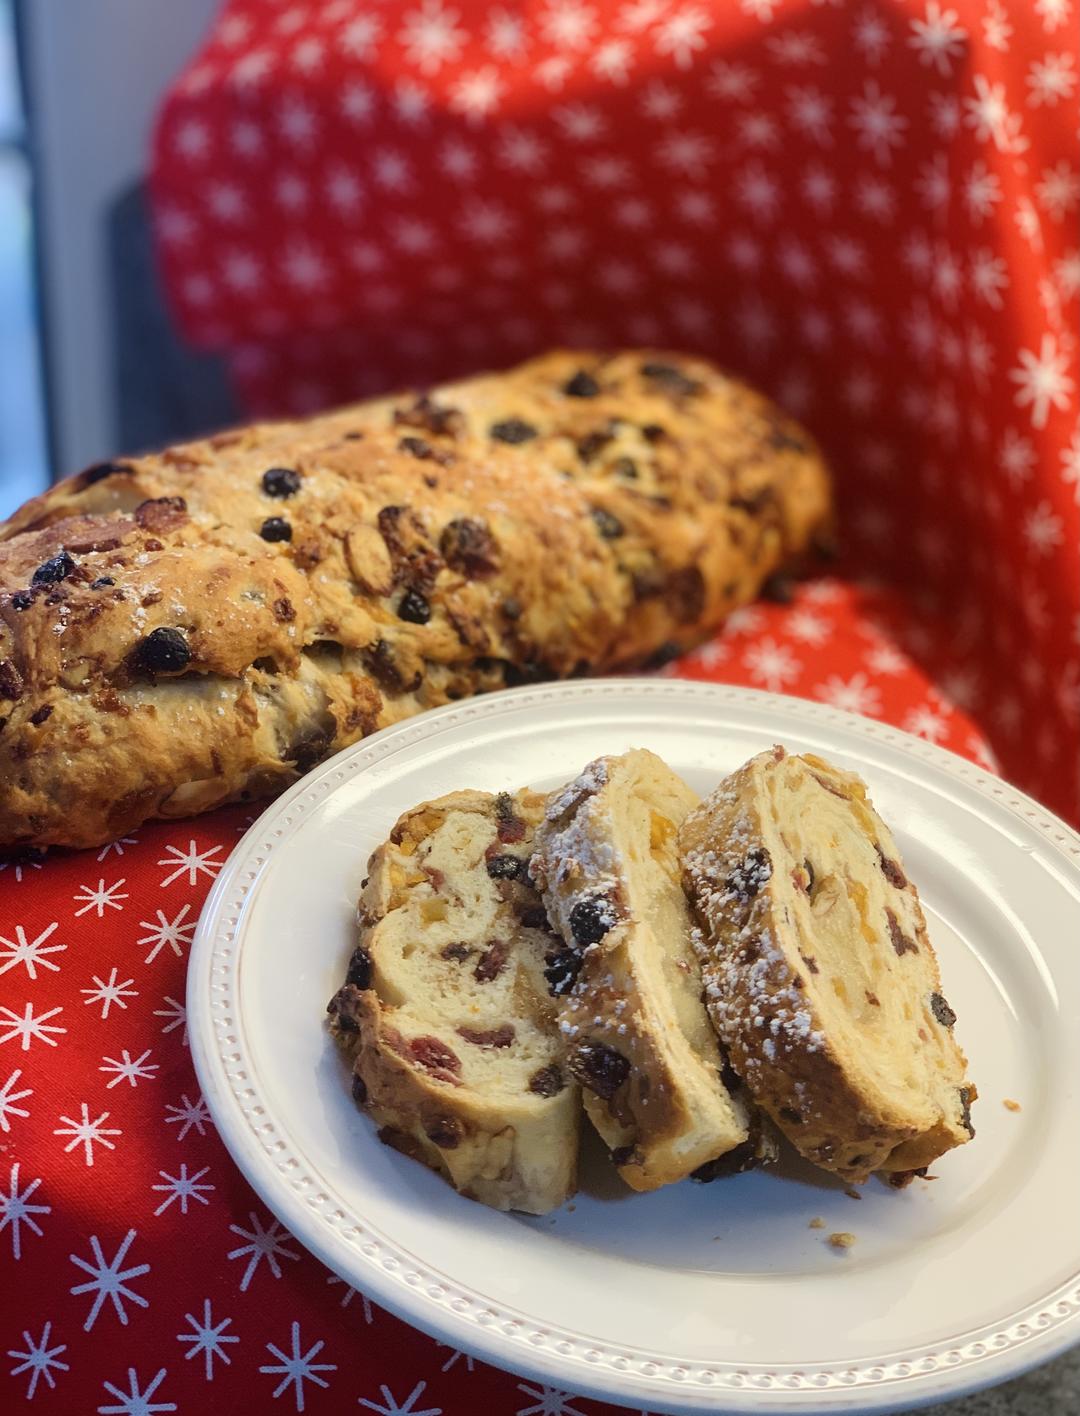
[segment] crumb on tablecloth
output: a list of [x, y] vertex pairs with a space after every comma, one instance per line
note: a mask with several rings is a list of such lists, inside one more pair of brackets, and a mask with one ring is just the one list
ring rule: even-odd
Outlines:
[[1022, 1109], [1020, 1103], [1010, 1098], [1003, 1099], [1003, 1104], [1006, 1109], [1012, 1112], [1018, 1112]]
[[843, 1231], [830, 1234], [827, 1241], [833, 1248], [845, 1250], [852, 1247], [856, 1241], [855, 1235], [849, 1232]]

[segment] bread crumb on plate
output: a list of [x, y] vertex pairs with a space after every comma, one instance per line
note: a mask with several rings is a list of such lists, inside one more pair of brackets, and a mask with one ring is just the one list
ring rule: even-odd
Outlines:
[[1020, 1103], [1012, 1099], [1007, 1098], [1003, 1100], [1003, 1104], [1006, 1109], [1012, 1112], [1018, 1112], [1022, 1109]]
[[826, 1221], [820, 1217], [814, 1217], [809, 1222], [809, 1227], [813, 1229], [821, 1229], [826, 1227]]
[[856, 1241], [855, 1235], [849, 1232], [834, 1232], [828, 1236], [828, 1242], [832, 1247], [845, 1250], [852, 1247]]

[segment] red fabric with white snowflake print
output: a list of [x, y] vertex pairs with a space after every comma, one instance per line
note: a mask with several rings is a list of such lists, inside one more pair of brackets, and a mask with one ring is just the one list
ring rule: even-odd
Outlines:
[[231, 0], [167, 100], [154, 143], [153, 202], [165, 280], [181, 327], [195, 344], [224, 352], [251, 414], [301, 412], [386, 388], [508, 363], [551, 344], [660, 344], [713, 354], [770, 390], [821, 438], [837, 470], [849, 563], [917, 596], [939, 625], [917, 652], [936, 677], [949, 671], [997, 749], [1007, 775], [1067, 817], [1080, 820], [1080, 434], [1077, 430], [1080, 169], [1077, 160], [1077, 19], [1075, 0], [538, 0], [513, 5], [477, 0]]
[[[188, 1051], [183, 1007], [187, 955], [201, 903], [251, 813], [231, 808], [191, 821], [154, 825], [105, 849], [8, 862], [0, 872], [0, 1351], [0, 1408], [62, 1413], [188, 1412], [436, 1413], [446, 1416], [597, 1416], [612, 1408], [496, 1371], [411, 1330], [336, 1279], [275, 1221], [234, 1168], [207, 1114]], [[827, 579], [800, 586], [791, 604], [763, 603], [733, 615], [723, 634], [663, 672], [781, 690], [880, 717], [994, 768], [993, 757], [971, 721], [938, 691], [899, 646], [920, 636], [920, 625], [893, 592]]]

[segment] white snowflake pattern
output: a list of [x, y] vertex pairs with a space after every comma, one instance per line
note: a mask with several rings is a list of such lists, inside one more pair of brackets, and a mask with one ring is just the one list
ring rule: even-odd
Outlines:
[[29, 1331], [23, 1330], [22, 1339], [26, 1345], [25, 1350], [8, 1350], [7, 1356], [21, 1360], [9, 1373], [13, 1377], [29, 1372], [30, 1376], [26, 1396], [26, 1400], [33, 1400], [39, 1381], [43, 1376], [50, 1390], [55, 1388], [54, 1372], [71, 1370], [68, 1363], [59, 1360], [59, 1355], [67, 1350], [67, 1344], [59, 1344], [49, 1348], [52, 1326], [52, 1321], [45, 1323], [40, 1339], [36, 1342], [32, 1339]]
[[291, 1327], [291, 1349], [288, 1354], [272, 1343], [265, 1343], [268, 1353], [279, 1359], [278, 1363], [261, 1365], [259, 1369], [260, 1373], [278, 1375], [282, 1378], [272, 1394], [275, 1399], [281, 1396], [289, 1387], [293, 1387], [297, 1413], [304, 1412], [304, 1382], [308, 1381], [325, 1389], [330, 1384], [318, 1373], [337, 1371], [336, 1364], [314, 1361], [325, 1345], [323, 1340], [316, 1341], [305, 1353], [301, 1351], [300, 1324], [293, 1320]]
[[883, 92], [876, 80], [866, 80], [863, 87], [863, 93], [851, 99], [848, 125], [855, 131], [858, 147], [871, 153], [880, 166], [891, 165], [894, 150], [905, 143], [904, 133], [909, 125], [906, 117], [896, 111], [897, 103], [895, 96]]
[[127, 1282], [149, 1272], [150, 1266], [147, 1262], [125, 1269], [120, 1268], [138, 1232], [133, 1228], [128, 1230], [112, 1260], [107, 1263], [98, 1235], [89, 1236], [93, 1262], [89, 1262], [72, 1253], [68, 1259], [90, 1276], [90, 1280], [73, 1286], [69, 1291], [76, 1297], [84, 1293], [95, 1293], [95, 1298], [84, 1325], [84, 1331], [91, 1331], [106, 1300], [110, 1300], [121, 1324], [127, 1326], [128, 1314], [124, 1305], [125, 1299], [143, 1308], [149, 1307], [149, 1300], [129, 1287]]
[[422, 1397], [427, 1385], [425, 1381], [419, 1381], [402, 1403], [398, 1403], [386, 1385], [380, 1385], [381, 1402], [376, 1402], [366, 1398], [360, 1398], [358, 1404], [374, 1412], [379, 1416], [442, 1416], [442, 1409], [438, 1407], [419, 1408], [414, 1404]]
[[934, 132], [945, 141], [952, 139], [960, 129], [962, 112], [959, 98], [954, 94], [942, 94], [935, 92], [930, 95], [927, 106], [928, 115]]
[[445, 8], [440, 0], [422, 0], [418, 9], [407, 11], [397, 37], [406, 54], [406, 59], [426, 75], [435, 75], [443, 65], [457, 60], [467, 38], [466, 32], [457, 25], [461, 15], [458, 10]]
[[944, 78], [951, 74], [954, 61], [964, 54], [967, 47], [968, 32], [959, 24], [957, 12], [953, 9], [943, 10], [938, 0], [927, 0], [925, 19], [912, 19], [910, 23], [913, 33], [908, 42], [918, 52], [920, 61], [923, 65], [934, 68]]
[[856, 18], [852, 27], [853, 41], [869, 66], [874, 67], [880, 64], [892, 43], [892, 37], [889, 28], [881, 14], [874, 6], [867, 5]]
[[501, 100], [505, 85], [494, 65], [487, 65], [462, 74], [451, 89], [450, 108], [473, 122], [482, 120], [494, 112]]
[[7, 1134], [11, 1129], [10, 1116], [26, 1119], [30, 1113], [25, 1109], [14, 1104], [34, 1094], [32, 1088], [14, 1090], [22, 1074], [22, 1069], [14, 1069], [0, 1089], [0, 1130]]
[[775, 150], [780, 144], [780, 130], [777, 121], [768, 113], [753, 111], [737, 115], [735, 124], [739, 139], [744, 147], [750, 149]]
[[701, 179], [715, 156], [713, 143], [706, 135], [695, 131], [677, 131], [668, 135], [657, 145], [656, 152], [659, 162], [669, 169], [687, 176]]
[[110, 1150], [115, 1150], [115, 1143], [106, 1137], [123, 1134], [121, 1128], [109, 1128], [104, 1125], [112, 1113], [104, 1111], [92, 1121], [89, 1116], [89, 1104], [84, 1102], [80, 1104], [81, 1118], [77, 1119], [64, 1115], [58, 1118], [63, 1122], [68, 1123], [66, 1127], [54, 1128], [53, 1135], [73, 1137], [64, 1148], [66, 1154], [80, 1145], [84, 1146], [84, 1163], [91, 1168], [94, 1163], [94, 1145], [100, 1145]]
[[691, 67], [697, 54], [707, 46], [706, 34], [714, 22], [706, 9], [696, 5], [688, 5], [675, 10], [659, 24], [654, 32], [654, 46], [658, 55], [671, 57], [677, 68], [686, 69]]
[[882, 180], [875, 178], [869, 174], [861, 174], [855, 185], [855, 204], [858, 211], [869, 218], [887, 225], [894, 220], [896, 209], [896, 197], [894, 189]]
[[540, 1387], [535, 1387], [525, 1383], [518, 1383], [518, 1390], [534, 1400], [533, 1404], [518, 1409], [517, 1416], [584, 1416], [580, 1409], [572, 1405], [573, 1398], [570, 1393], [544, 1385]]
[[978, 227], [986, 217], [992, 215], [994, 208], [1003, 200], [999, 176], [990, 170], [985, 162], [980, 159], [974, 162], [965, 181], [963, 191], [965, 205], [974, 224]]
[[160, 882], [162, 889], [186, 875], [188, 885], [194, 886], [202, 874], [212, 880], [221, 869], [223, 862], [212, 859], [224, 849], [219, 845], [200, 852], [195, 839], [190, 839], [186, 851], [174, 845], [166, 846], [166, 856], [156, 863], [168, 868], [170, 873]]
[[34, 1015], [31, 1003], [27, 1002], [22, 1015], [4, 1006], [0, 1006], [0, 1014], [4, 1014], [7, 1018], [0, 1018], [0, 1027], [8, 1029], [0, 1039], [0, 1044], [20, 1038], [22, 1051], [28, 1051], [32, 1041], [41, 1041], [51, 1046], [57, 1046], [57, 1038], [47, 1035], [51, 1033], [59, 1034], [68, 1032], [65, 1027], [48, 1023], [48, 1019], [63, 1012], [62, 1005]]
[[1026, 83], [1030, 91], [1026, 102], [1033, 107], [1055, 107], [1060, 100], [1069, 100], [1077, 83], [1073, 54], [1063, 51], [1047, 53], [1042, 60], [1033, 62], [1026, 77]]
[[1008, 52], [1009, 42], [1014, 31], [1001, 0], [989, 0], [988, 11], [982, 20], [985, 41], [988, 47], [1003, 52]]
[[684, 99], [676, 87], [660, 80], [653, 80], [642, 89], [638, 101], [638, 107], [645, 117], [660, 122], [668, 122], [678, 117], [684, 105]]
[[892, 643], [882, 642], [873, 646], [867, 654], [867, 662], [873, 673], [883, 676], [890, 676], [906, 672], [910, 667], [908, 660]]
[[554, 119], [570, 141], [582, 143], [597, 141], [606, 136], [608, 129], [608, 121], [602, 112], [594, 106], [580, 103], [562, 105], [553, 112]]
[[761, 81], [761, 75], [744, 64], [718, 60], [713, 63], [706, 85], [706, 90], [711, 96], [730, 102], [749, 102]]
[[526, 27], [523, 17], [508, 9], [494, 9], [489, 13], [487, 21], [486, 46], [494, 58], [513, 62], [522, 58], [527, 48]]
[[1068, 372], [1069, 360], [1067, 354], [1059, 352], [1056, 337], [1047, 333], [1042, 336], [1039, 354], [1023, 348], [1018, 351], [1019, 365], [1009, 371], [1009, 379], [1018, 385], [1013, 401], [1020, 407], [1029, 407], [1032, 426], [1037, 429], [1045, 428], [1051, 407], [1063, 411], [1069, 407], [1069, 396], [1076, 384]]
[[[1065, 483], [1073, 485], [1075, 501], [1080, 505], [1080, 428], [1073, 432], [1070, 443], [1061, 453], [1061, 458], [1063, 466], [1062, 476]], [[2, 1108], [3, 1093], [0, 1093], [0, 1108]], [[2, 1124], [2, 1115], [0, 1115], [0, 1124]]]
[[178, 1124], [177, 1140], [183, 1140], [193, 1127], [200, 1136], [205, 1135], [204, 1126], [213, 1123], [203, 1097], [199, 1094], [196, 1101], [192, 1102], [185, 1092], [182, 1096], [180, 1105], [166, 1104], [166, 1113], [174, 1113], [165, 1117], [166, 1124]]
[[[475, 1359], [470, 1355], [459, 1350], [450, 1349], [450, 1354], [441, 1367], [441, 1371], [445, 1373], [452, 1369], [463, 1358], [466, 1372], [473, 1373], [475, 1366]], [[439, 1347], [448, 1347], [448, 1344], [438, 1343]]]
[[828, 63], [828, 57], [815, 35], [808, 31], [789, 29], [766, 39], [766, 48], [777, 64], [794, 67], [811, 64], [824, 65]]
[[778, 181], [757, 161], [753, 161], [739, 172], [735, 184], [735, 200], [747, 210], [754, 219], [767, 223], [775, 220], [780, 207], [781, 191]]
[[105, 845], [98, 853], [96, 857], [97, 862], [100, 863], [115, 851], [118, 857], [122, 857], [125, 853], [126, 847], [139, 843], [137, 837], [124, 836]]
[[79, 991], [85, 995], [84, 1006], [98, 1003], [102, 1005], [101, 1020], [107, 1019], [110, 1006], [115, 1005], [122, 1009], [127, 1009], [126, 998], [138, 996], [138, 991], [131, 987], [133, 978], [117, 983], [118, 969], [114, 967], [110, 971], [108, 980], [104, 981], [97, 975], [92, 976], [93, 988], [83, 988]]
[[785, 93], [789, 121], [796, 130], [823, 147], [832, 145], [833, 99], [815, 85], [791, 85]]
[[364, 1321], [368, 1326], [374, 1321], [373, 1306], [369, 1298], [365, 1295], [346, 1283], [346, 1281], [337, 1275], [329, 1274], [326, 1281], [328, 1285], [334, 1286], [341, 1285], [345, 1289], [339, 1304], [342, 1308], [349, 1306], [354, 1298], [360, 1296]]
[[1012, 113], [1007, 106], [1004, 83], [992, 83], [984, 74], [976, 74], [974, 78], [975, 98], [965, 97], [963, 101], [966, 112], [965, 123], [974, 130], [978, 142], [992, 141], [1000, 152], [1022, 153], [1028, 147], [1028, 141], [1022, 134], [1022, 115]]
[[190, 1333], [177, 1334], [177, 1340], [191, 1345], [190, 1350], [185, 1353], [185, 1358], [189, 1360], [201, 1354], [205, 1362], [205, 1376], [207, 1381], [213, 1381], [213, 1363], [215, 1358], [230, 1366], [231, 1360], [224, 1348], [224, 1344], [239, 1342], [239, 1336], [226, 1334], [224, 1330], [233, 1323], [231, 1318], [225, 1318], [214, 1324], [212, 1315], [211, 1300], [205, 1299], [203, 1306], [203, 1315], [201, 1323], [192, 1313], [185, 1314], [185, 1320], [194, 1330]]
[[246, 1292], [261, 1261], [265, 1259], [272, 1275], [276, 1279], [281, 1277], [282, 1270], [278, 1260], [282, 1258], [298, 1260], [300, 1256], [293, 1250], [289, 1249], [283, 1241], [292, 1237], [277, 1221], [272, 1221], [268, 1229], [264, 1227], [254, 1212], [249, 1212], [250, 1230], [235, 1224], [230, 1225], [230, 1231], [249, 1242], [230, 1251], [227, 1256], [229, 1260], [251, 1255], [240, 1283], [240, 1291]]
[[94, 909], [99, 919], [103, 917], [106, 907], [122, 911], [124, 906], [118, 902], [129, 898], [127, 892], [121, 892], [121, 888], [126, 882], [124, 877], [106, 888], [104, 878], [100, 878], [96, 888], [84, 884], [72, 898], [77, 902], [82, 901], [82, 907], [74, 912], [76, 919]]
[[817, 646], [827, 641], [830, 635], [828, 621], [806, 608], [796, 608], [789, 617], [786, 630], [794, 637], [813, 646]]
[[836, 179], [827, 169], [816, 163], [811, 163], [804, 170], [800, 184], [800, 190], [804, 198], [819, 216], [826, 216], [830, 214], [835, 202], [837, 187]]
[[753, 680], [773, 691], [782, 691], [786, 685], [798, 678], [802, 665], [790, 649], [768, 636], [748, 647], [743, 656], [743, 661]]
[[914, 186], [924, 206], [931, 211], [937, 211], [947, 207], [951, 196], [951, 179], [949, 171], [948, 159], [944, 153], [938, 153], [930, 160], [921, 164]]
[[1044, 29], [1048, 33], [1054, 33], [1060, 25], [1066, 22], [1071, 12], [1071, 0], [1035, 0], [1034, 10], [1040, 16]]
[[1039, 204], [1055, 222], [1060, 223], [1080, 205], [1080, 171], [1066, 160], [1061, 160], [1053, 168], [1043, 169], [1041, 180], [1036, 184], [1035, 191]]
[[160, 1369], [143, 1390], [140, 1384], [136, 1369], [129, 1367], [127, 1374], [129, 1389], [123, 1390], [109, 1382], [103, 1382], [104, 1389], [117, 1400], [117, 1404], [99, 1405], [97, 1409], [99, 1416], [153, 1416], [157, 1413], [175, 1412], [178, 1408], [174, 1402], [158, 1402], [153, 1399], [168, 1371], [164, 1368]]
[[348, 54], [357, 59], [371, 58], [375, 52], [376, 45], [382, 34], [383, 23], [379, 17], [368, 10], [352, 19], [341, 31], [338, 40], [340, 47]]
[[10, 1225], [13, 1257], [17, 1262], [21, 1257], [21, 1225], [25, 1225], [34, 1234], [41, 1238], [43, 1231], [33, 1216], [39, 1214], [48, 1214], [52, 1212], [51, 1206], [31, 1202], [30, 1198], [42, 1183], [40, 1177], [31, 1181], [20, 1192], [19, 1183], [20, 1162], [12, 1164], [9, 1176], [9, 1189], [7, 1193], [0, 1192], [0, 1235]]
[[348, 84], [342, 89], [339, 104], [340, 113], [349, 121], [355, 124], [367, 124], [372, 120], [376, 106], [375, 93], [371, 86], [362, 80], [357, 80]]
[[629, 39], [612, 38], [599, 45], [589, 62], [589, 69], [599, 77], [619, 86], [625, 85], [629, 80], [631, 68], [634, 60], [634, 49]]
[[103, 1061], [106, 1065], [100, 1066], [99, 1071], [116, 1073], [113, 1079], [107, 1083], [107, 1090], [126, 1080], [134, 1088], [139, 1080], [152, 1079], [154, 1073], [159, 1070], [159, 1064], [146, 1062], [151, 1055], [151, 1049], [146, 1049], [137, 1059], [132, 1059], [128, 1050], [123, 1048], [120, 1060], [104, 1056]]
[[876, 687], [869, 682], [866, 674], [859, 671], [846, 680], [837, 674], [832, 675], [816, 688], [815, 695], [835, 708], [865, 715], [874, 715], [881, 711], [880, 696]]
[[772, 23], [776, 10], [781, 0], [740, 0], [741, 6], [745, 13], [759, 19], [763, 24]]
[[1025, 540], [1035, 554], [1041, 556], [1047, 556], [1062, 545], [1064, 539], [1062, 518], [1054, 512], [1050, 502], [1043, 498], [1026, 513], [1023, 522], [1023, 533]]
[[20, 964], [24, 966], [31, 981], [36, 981], [38, 968], [59, 972], [59, 965], [43, 956], [66, 950], [67, 946], [63, 944], [45, 944], [58, 927], [58, 922], [53, 922], [32, 940], [28, 940], [23, 925], [15, 925], [15, 940], [0, 936], [0, 958], [7, 960], [0, 965], [0, 976]]
[[179, 1202], [181, 1213], [186, 1215], [189, 1201], [194, 1200], [204, 1205], [209, 1203], [202, 1192], [215, 1190], [215, 1186], [207, 1182], [202, 1182], [202, 1177], [208, 1173], [209, 1167], [205, 1166], [192, 1175], [188, 1175], [186, 1164], [181, 1164], [179, 1176], [173, 1176], [162, 1170], [158, 1172], [165, 1183], [151, 1186], [154, 1191], [166, 1193], [166, 1197], [154, 1211], [155, 1216], [159, 1216], [174, 1203]]
[[197, 921], [193, 918], [190, 923], [183, 923], [191, 910], [191, 904], [185, 904], [171, 922], [160, 908], [156, 910], [157, 922], [140, 921], [140, 928], [147, 930], [147, 934], [137, 940], [137, 947], [149, 944], [153, 946], [143, 962], [149, 965], [165, 947], [169, 947], [177, 958], [181, 956], [185, 945], [191, 944]]
[[1043, 242], [1040, 219], [1033, 203], [1026, 195], [1017, 200], [1014, 212], [1014, 221], [1022, 236], [1035, 251], [1042, 252]]
[[1001, 291], [1009, 287], [1009, 278], [1006, 263], [1003, 257], [997, 255], [989, 248], [983, 247], [972, 251], [970, 266], [971, 285], [977, 296], [993, 309], [998, 310], [1003, 306]]
[[167, 1020], [165, 1024], [161, 1029], [162, 1034], [167, 1034], [182, 1027], [181, 1041], [183, 1046], [188, 1046], [188, 1040], [186, 1010], [185, 1005], [169, 995], [165, 995], [162, 1000], [167, 1006], [162, 1009], [155, 1009], [153, 1015]]
[[903, 719], [902, 725], [904, 729], [933, 743], [940, 743], [948, 736], [948, 726], [946, 720], [939, 714], [935, 712], [929, 704], [923, 704], [910, 709]]

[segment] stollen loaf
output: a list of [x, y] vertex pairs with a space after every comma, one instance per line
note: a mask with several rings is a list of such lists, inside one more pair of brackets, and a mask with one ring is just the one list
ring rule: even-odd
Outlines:
[[612, 353], [553, 352], [506, 372], [292, 422], [250, 426], [156, 454], [94, 466], [28, 503], [0, 528], [0, 846], [96, 846], [155, 818], [176, 818], [279, 791], [326, 756], [373, 731], [423, 709], [510, 684], [638, 665], [691, 644], [829, 534], [829, 476], [811, 438], [759, 394], [700, 359], [648, 351]]

